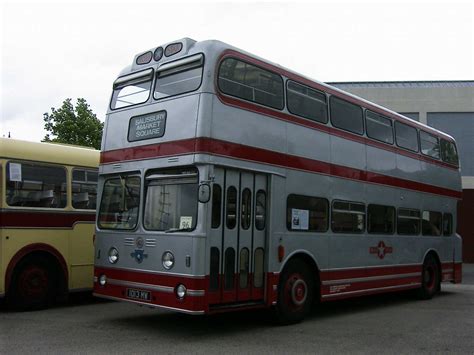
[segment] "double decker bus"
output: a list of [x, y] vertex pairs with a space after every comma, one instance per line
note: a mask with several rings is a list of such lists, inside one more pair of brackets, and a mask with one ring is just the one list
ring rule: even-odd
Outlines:
[[93, 242], [99, 158], [99, 151], [62, 144], [38, 143], [4, 138], [0, 138], [0, 298], [6, 298], [7, 304], [18, 309], [35, 309], [47, 306], [56, 300], [64, 299], [68, 291], [91, 290], [93, 285]]
[[218, 41], [197, 42], [186, 38], [139, 53], [115, 81], [105, 125], [99, 172], [100, 206], [98, 210], [94, 284], [94, 294], [101, 297], [196, 314], [273, 306], [281, 322], [295, 322], [304, 318], [314, 301], [327, 301], [377, 293], [415, 289], [421, 298], [429, 299], [440, 290], [441, 281], [461, 282], [461, 239], [456, 233], [456, 205], [461, 196], [460, 168], [454, 139], [448, 135], [389, 110]]

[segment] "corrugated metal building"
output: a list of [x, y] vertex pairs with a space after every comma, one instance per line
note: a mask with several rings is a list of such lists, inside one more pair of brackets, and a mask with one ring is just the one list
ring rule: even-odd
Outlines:
[[474, 81], [395, 81], [393, 82], [333, 82], [329, 84], [391, 109], [423, 123], [448, 133], [456, 139], [461, 163], [463, 191], [463, 200], [459, 203], [458, 214], [458, 232], [463, 238], [463, 252], [464, 262], [474, 262], [474, 112]]

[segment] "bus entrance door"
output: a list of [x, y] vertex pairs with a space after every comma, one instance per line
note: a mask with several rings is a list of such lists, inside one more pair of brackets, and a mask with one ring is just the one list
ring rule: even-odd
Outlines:
[[[210, 276], [209, 291], [211, 304], [243, 302], [254, 300], [263, 300], [264, 294], [264, 267], [265, 245], [266, 215], [267, 180], [265, 175], [226, 169], [216, 169], [214, 177], [211, 231], [209, 236], [210, 244]], [[218, 214], [220, 214], [221, 223], [217, 223]], [[219, 204], [221, 210], [217, 210]]]

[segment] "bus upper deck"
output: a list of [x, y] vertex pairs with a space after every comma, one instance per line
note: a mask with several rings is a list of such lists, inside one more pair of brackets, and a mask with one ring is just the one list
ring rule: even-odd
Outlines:
[[[188, 38], [136, 55], [132, 66], [124, 70], [115, 82], [103, 142], [101, 160], [104, 171], [111, 171], [111, 163], [115, 163], [162, 157], [181, 156], [189, 165], [202, 154], [225, 157], [291, 168], [293, 157], [305, 157], [309, 163], [294, 167], [347, 178], [355, 177], [373, 183], [393, 178], [398, 187], [419, 188], [425, 192], [460, 198], [459, 165], [455, 143], [449, 135], [327, 85], [306, 78], [218, 41], [196, 42]], [[424, 183], [429, 179], [431, 187]], [[327, 146], [335, 147], [329, 152]]]

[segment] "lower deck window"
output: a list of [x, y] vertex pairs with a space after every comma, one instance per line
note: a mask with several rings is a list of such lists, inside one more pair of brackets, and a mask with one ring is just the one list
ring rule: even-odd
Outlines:
[[367, 225], [368, 233], [375, 234], [393, 234], [395, 227], [395, 209], [394, 207], [379, 205], [368, 205], [368, 220]]
[[287, 203], [287, 230], [298, 231], [325, 232], [328, 228], [328, 224], [329, 204], [327, 200], [323, 198], [312, 197], [292, 194], [288, 196]]
[[452, 235], [453, 229], [453, 218], [452, 214], [448, 213], [444, 213], [443, 216], [443, 234], [444, 236], [448, 236]]
[[397, 225], [397, 230], [399, 235], [419, 235], [420, 231], [420, 210], [405, 209], [401, 208], [398, 210]]
[[442, 214], [439, 212], [427, 211], [423, 211], [422, 218], [422, 235], [429, 236], [440, 236], [442, 229]]
[[362, 233], [365, 229], [365, 205], [360, 203], [344, 201], [334, 201], [332, 209], [332, 231], [339, 233]]

